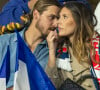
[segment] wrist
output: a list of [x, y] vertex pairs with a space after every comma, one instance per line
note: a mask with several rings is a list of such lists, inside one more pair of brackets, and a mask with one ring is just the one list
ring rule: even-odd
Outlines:
[[55, 51], [55, 48], [49, 48], [49, 51]]

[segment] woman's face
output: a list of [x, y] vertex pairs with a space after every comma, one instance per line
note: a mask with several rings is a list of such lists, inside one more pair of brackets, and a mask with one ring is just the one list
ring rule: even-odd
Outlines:
[[70, 39], [72, 37], [76, 28], [76, 24], [74, 19], [70, 10], [65, 7], [63, 8], [62, 9], [59, 14], [58, 26], [59, 32], [59, 36], [68, 36]]

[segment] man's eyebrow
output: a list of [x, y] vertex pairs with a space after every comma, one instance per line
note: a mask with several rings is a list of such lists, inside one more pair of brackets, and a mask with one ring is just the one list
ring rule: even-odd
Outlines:
[[58, 17], [58, 15], [52, 14], [50, 14], [49, 17], [51, 16], [56, 17]]
[[48, 16], [57, 16], [55, 14], [51, 14]]

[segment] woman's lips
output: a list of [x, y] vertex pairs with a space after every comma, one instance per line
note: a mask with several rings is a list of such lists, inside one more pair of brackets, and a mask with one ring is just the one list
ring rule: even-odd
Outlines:
[[62, 28], [60, 27], [58, 27], [58, 29], [60, 32]]

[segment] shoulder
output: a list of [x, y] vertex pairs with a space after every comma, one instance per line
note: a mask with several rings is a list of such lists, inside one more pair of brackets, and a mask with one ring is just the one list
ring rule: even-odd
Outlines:
[[12, 45], [16, 42], [13, 40], [17, 38], [15, 33], [12, 34], [8, 34], [2, 35], [0, 37], [0, 60], [2, 60], [7, 50], [8, 46], [12, 47]]
[[12, 42], [17, 39], [17, 37], [16, 33], [11, 33], [13, 34], [5, 34], [0, 36], [0, 44], [6, 44]]
[[[17, 39], [17, 33], [16, 32], [8, 34], [0, 35], [0, 49], [4, 47], [5, 45], [5, 47], [9, 45], [10, 46], [14, 44], [15, 43], [16, 45]], [[24, 34], [24, 32], [25, 30], [23, 28], [19, 33], [22, 38]]]
[[13, 56], [11, 53], [11, 57], [12, 57], [14, 61], [14, 56], [15, 58], [14, 53], [16, 53], [17, 39], [17, 34], [15, 33], [11, 33], [13, 34], [8, 34], [0, 35], [0, 67], [5, 56], [8, 49], [8, 45], [9, 47], [9, 49], [12, 54], [13, 52]]

